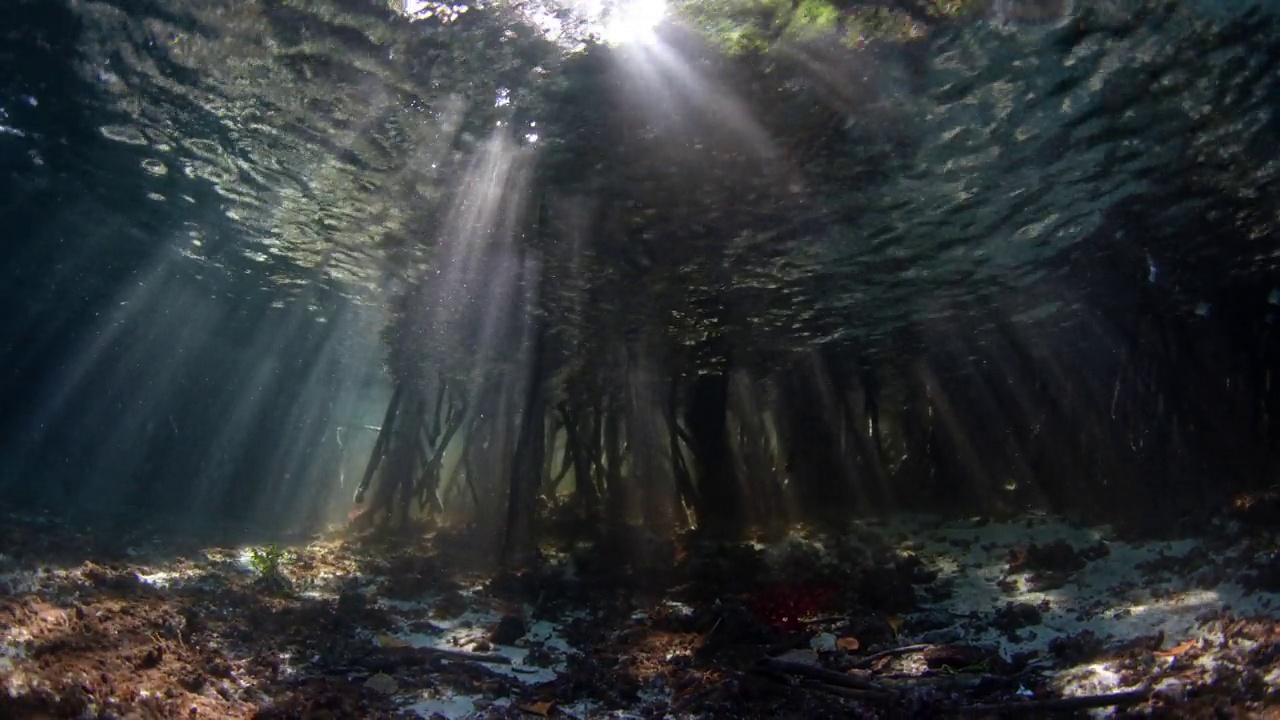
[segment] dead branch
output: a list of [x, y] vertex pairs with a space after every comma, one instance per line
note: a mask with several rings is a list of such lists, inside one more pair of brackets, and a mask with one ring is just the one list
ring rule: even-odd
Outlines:
[[766, 658], [758, 662], [758, 666], [763, 669], [785, 674], [798, 676], [819, 681], [829, 685], [892, 695], [892, 691], [876, 683], [843, 673], [826, 669], [803, 663]]
[[894, 693], [887, 691], [878, 691], [850, 688], [818, 682], [806, 682], [803, 686], [847, 698], [868, 701], [888, 701], [895, 697]]
[[496, 653], [486, 653], [436, 648], [417, 648], [417, 650], [425, 655], [438, 657], [453, 661], [510, 665], [512, 661], [509, 657]]
[[881, 651], [860, 659], [855, 663], [854, 667], [861, 669], [865, 669], [869, 668], [877, 662], [885, 658], [915, 653], [923, 651], [934, 646], [930, 644], [913, 644], [889, 649]]
[[479, 653], [466, 651], [424, 647], [405, 647], [383, 648], [358, 662], [362, 668], [375, 672], [395, 673], [401, 667], [418, 667], [429, 664], [433, 660], [439, 659], [460, 662], [511, 665], [511, 659], [496, 653]]

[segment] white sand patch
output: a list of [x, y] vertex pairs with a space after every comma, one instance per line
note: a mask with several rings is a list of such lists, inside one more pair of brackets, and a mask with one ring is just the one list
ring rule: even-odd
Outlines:
[[1121, 676], [1111, 668], [1109, 663], [1089, 663], [1066, 669], [1056, 674], [1052, 684], [1065, 695], [1081, 695], [1102, 694], [1120, 691], [1127, 688], [1121, 683]]
[[428, 719], [440, 717], [450, 720], [467, 720], [481, 716], [490, 707], [507, 707], [510, 703], [509, 699], [503, 699], [488, 701], [481, 696], [443, 692], [431, 697], [422, 699], [403, 708], [423, 718]]
[[[431, 617], [431, 609], [436, 603], [430, 599], [419, 602], [380, 600], [381, 605], [398, 613], [407, 625], [415, 619], [426, 618], [440, 630], [431, 633], [407, 632], [393, 634], [394, 638], [412, 647], [445, 650], [475, 650], [478, 645], [488, 647], [486, 653], [500, 655], [508, 659], [510, 664], [486, 663], [485, 667], [494, 672], [514, 678], [525, 684], [538, 684], [554, 680], [562, 673], [567, 671], [566, 655], [580, 653], [561, 634], [561, 625], [547, 620], [540, 620], [530, 623], [525, 634], [513, 645], [490, 644], [488, 637], [502, 619], [502, 614], [482, 606], [486, 602], [472, 591], [468, 595], [475, 606], [453, 617]], [[552, 661], [533, 664], [529, 658], [535, 648], [545, 651]]]
[[[1051, 639], [1089, 629], [1102, 638], [1124, 640], [1161, 632], [1175, 642], [1195, 636], [1195, 629], [1209, 617], [1228, 609], [1242, 615], [1272, 607], [1280, 599], [1268, 593], [1247, 593], [1230, 581], [1205, 589], [1194, 575], [1203, 568], [1169, 560], [1193, 555], [1200, 548], [1197, 539], [1133, 544], [1108, 538], [1107, 528], [1082, 528], [1042, 518], [1016, 523], [994, 523], [966, 527], [962, 522], [930, 526], [919, 519], [904, 518], [885, 530], [900, 552], [915, 554], [930, 568], [938, 572], [938, 582], [951, 588], [949, 596], [925, 607], [958, 616], [966, 641], [999, 644], [1006, 655], [1027, 650], [1045, 650]], [[1010, 551], [1035, 543], [1043, 546], [1060, 539], [1079, 551], [1104, 545], [1109, 554], [1088, 562], [1085, 567], [1067, 576], [1060, 588], [1035, 589], [1034, 572], [1008, 572]], [[1042, 623], [1013, 631], [1012, 637], [989, 625], [994, 612], [1009, 603], [1025, 603], [1042, 608]], [[1167, 560], [1164, 570], [1141, 569], [1142, 564]]]
[[169, 571], [135, 572], [135, 575], [141, 583], [160, 588], [169, 587], [182, 577], [181, 573]]
[[[938, 577], [927, 585], [918, 586], [922, 611], [906, 618], [920, 630], [904, 632], [896, 644], [974, 644], [997, 648], [1006, 659], [1024, 653], [1039, 655], [1035, 663], [1052, 666], [1059, 661], [1048, 652], [1052, 642], [1088, 631], [1110, 649], [1140, 638], [1162, 637], [1162, 649], [1200, 639], [1207, 650], [1195, 660], [1204, 676], [1212, 678], [1221, 662], [1218, 651], [1227, 644], [1214, 620], [1225, 615], [1275, 617], [1280, 609], [1280, 593], [1247, 592], [1235, 581], [1246, 562], [1247, 543], [1225, 544], [1202, 538], [1130, 543], [1116, 538], [1109, 527], [1082, 527], [1043, 515], [1032, 515], [1010, 522], [989, 522], [977, 519], [942, 522], [931, 516], [905, 515], [886, 520], [857, 521], [835, 549], [795, 533], [775, 545], [755, 544], [774, 565], [804, 554], [828, 562], [847, 562], [850, 555], [860, 562], [884, 562], [893, 557], [914, 556]], [[1048, 676], [1051, 686], [1066, 697], [1128, 690], [1115, 663], [1089, 663], [1056, 670]], [[1088, 562], [1074, 572], [1009, 571], [1011, 551], [1023, 551], [1033, 543], [1043, 548], [1060, 540]], [[831, 648], [833, 635], [818, 634], [800, 657]], [[908, 655], [899, 661], [901, 672], [923, 671], [923, 662]], [[1018, 606], [1020, 620], [998, 627], [1002, 609]], [[1168, 680], [1160, 690], [1174, 696], [1185, 692], [1185, 680]], [[1158, 655], [1157, 663], [1187, 662]]]
[[663, 600], [662, 605], [678, 617], [689, 618], [694, 615], [694, 608], [686, 603], [672, 600]]
[[[914, 554], [939, 576], [934, 584], [951, 590], [946, 597], [924, 606], [936, 615], [954, 617], [950, 641], [995, 646], [1007, 658], [1022, 652], [1046, 653], [1052, 640], [1088, 631], [1111, 646], [1131, 640], [1162, 634], [1164, 648], [1192, 639], [1222, 640], [1209, 621], [1224, 614], [1275, 616], [1280, 597], [1272, 593], [1249, 593], [1228, 578], [1241, 562], [1240, 550], [1208, 549], [1200, 539], [1131, 543], [1113, 538], [1106, 527], [1084, 528], [1040, 516], [1014, 523], [936, 523], [924, 518], [903, 517], [884, 525], [865, 524], [861, 537], [887, 540], [897, 552]], [[1107, 552], [1062, 579], [1038, 590], [1036, 572], [1008, 572], [1010, 552], [1034, 543], [1043, 547], [1060, 539], [1079, 551]], [[1089, 663], [1060, 670], [1051, 675], [1051, 685], [1067, 697], [1134, 689], [1123, 684], [1113, 663]], [[1039, 623], [1003, 630], [994, 625], [999, 610], [1012, 602], [1036, 606], [1042, 616]], [[902, 642], [928, 641], [928, 631], [902, 637]], [[1200, 659], [1211, 669], [1212, 654]], [[1228, 571], [1214, 574], [1215, 565]], [[1165, 688], [1176, 695], [1180, 688]]]
[[469, 649], [481, 641], [486, 641], [492, 629], [501, 619], [501, 615], [493, 611], [470, 609], [453, 618], [431, 618], [431, 622], [440, 629], [439, 633], [428, 634], [420, 633], [409, 633], [398, 637], [414, 647], [429, 647], [441, 649]]
[[159, 570], [148, 568], [139, 568], [134, 570], [134, 574], [141, 583], [162, 589], [178, 585], [185, 581], [204, 577], [207, 572], [207, 568], [185, 567], [180, 569], [168, 570]]

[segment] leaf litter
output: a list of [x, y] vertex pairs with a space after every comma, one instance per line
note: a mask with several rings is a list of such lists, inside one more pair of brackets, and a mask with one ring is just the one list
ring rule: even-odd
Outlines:
[[546, 546], [536, 566], [504, 574], [461, 556], [476, 543], [461, 531], [442, 530], [401, 546], [366, 538], [326, 536], [295, 544], [271, 582], [245, 560], [255, 548], [183, 546], [139, 530], [124, 548], [118, 534], [76, 530], [43, 517], [10, 513], [0, 565], [0, 700], [16, 718], [88, 716], [311, 718], [680, 718], [1003, 714], [1114, 717], [1213, 717], [1225, 712], [1266, 717], [1280, 704], [1280, 587], [1275, 528], [1224, 519], [1202, 536], [1143, 541], [1041, 515], [953, 520], [914, 515], [854, 522], [839, 538], [803, 532], [745, 543], [712, 543], [687, 536], [645, 554], [667, 559], [638, 568], [599, 545]]

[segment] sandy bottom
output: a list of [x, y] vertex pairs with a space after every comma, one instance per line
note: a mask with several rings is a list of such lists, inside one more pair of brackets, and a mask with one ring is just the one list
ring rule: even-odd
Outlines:
[[1279, 544], [1274, 533], [1225, 523], [1209, 536], [1140, 543], [1040, 515], [1003, 522], [907, 517], [855, 523], [839, 538], [797, 533], [768, 543], [718, 544], [635, 535], [619, 545], [546, 549], [537, 567], [496, 576], [479, 568], [476, 538], [441, 531], [410, 545], [334, 537], [292, 547], [206, 547], [132, 533], [74, 530], [50, 518], [9, 513], [0, 540], [0, 703], [9, 717], [515, 718], [888, 717], [915, 715], [1154, 717], [1280, 716]]

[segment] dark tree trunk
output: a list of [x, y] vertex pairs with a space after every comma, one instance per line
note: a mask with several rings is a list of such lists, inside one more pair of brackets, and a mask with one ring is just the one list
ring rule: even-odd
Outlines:
[[601, 411], [605, 414], [601, 421], [605, 472], [605, 488], [606, 520], [611, 530], [620, 530], [626, 521], [627, 498], [623, 481], [622, 469], [621, 410], [619, 401], [614, 395]]
[[383, 480], [387, 490], [384, 502], [388, 503], [386, 513], [388, 517], [394, 516], [399, 530], [408, 531], [417, 475], [421, 465], [423, 412], [424, 400], [419, 392], [415, 392], [406, 407], [404, 416], [393, 436], [392, 454]]
[[932, 463], [933, 450], [931, 446], [933, 421], [931, 400], [927, 380], [912, 363], [907, 369], [902, 378], [903, 389], [900, 404], [896, 407], [903, 448], [903, 458], [894, 471], [891, 480], [898, 489], [899, 500], [910, 506], [932, 509], [933, 470]]
[[[545, 263], [525, 259], [522, 254], [522, 279], [538, 283], [526, 306], [533, 331], [529, 371], [516, 442], [511, 459], [506, 528], [501, 556], [501, 563], [507, 567], [523, 564], [532, 557], [536, 550], [535, 521], [546, 456], [546, 422], [548, 411], [546, 388], [548, 321], [546, 315], [549, 303], [547, 295], [551, 286], [551, 279], [540, 276]], [[533, 247], [528, 250], [537, 258], [541, 257], [540, 243], [547, 228], [547, 205], [540, 201], [532, 230]]]
[[737, 373], [730, 381], [730, 395], [731, 415], [737, 425], [736, 461], [735, 466], [745, 506], [745, 517], [766, 533], [775, 534], [784, 530], [790, 519], [782, 495], [783, 487], [776, 471], [778, 462], [770, 435], [764, 403], [759, 396], [763, 386], [744, 373]]
[[377, 470], [385, 457], [403, 393], [403, 384], [397, 383], [387, 407], [376, 441], [362, 478], [355, 494], [353, 502], [358, 505], [363, 502], [364, 496], [368, 489]]
[[668, 426], [668, 441], [673, 473], [677, 491], [685, 507], [696, 510], [699, 502], [697, 492], [681, 446], [681, 438], [682, 432], [677, 414], [679, 395], [679, 375], [672, 375], [667, 405], [665, 410]]
[[863, 411], [867, 418], [869, 427], [869, 437], [876, 464], [882, 466], [881, 456], [883, 449], [880, 427], [880, 382], [879, 375], [873, 367], [864, 366], [860, 375], [864, 396]]
[[511, 468], [505, 539], [502, 554], [502, 563], [508, 567], [521, 564], [528, 560], [536, 548], [534, 526], [543, 466], [545, 462], [547, 405], [544, 384], [546, 329], [541, 318], [536, 317], [530, 371]]
[[799, 515], [807, 520], [825, 522], [845, 517], [851, 506], [851, 477], [839, 449], [840, 416], [832, 406], [831, 390], [823, 381], [825, 371], [815, 371], [809, 362], [787, 372], [782, 391], [782, 430], [785, 436], [785, 468]]
[[745, 506], [736, 475], [728, 435], [729, 376], [727, 367], [723, 372], [700, 375], [693, 382], [690, 389], [685, 415], [698, 479], [696, 515], [699, 528], [709, 535], [719, 537], [738, 537], [746, 529]]
[[458, 399], [456, 390], [450, 388], [442, 372], [438, 377], [434, 403], [422, 406], [424, 411], [430, 411], [422, 425], [426, 437], [419, 433], [421, 451], [419, 457], [421, 467], [414, 493], [420, 510], [424, 510], [429, 506], [437, 512], [443, 512], [443, 504], [439, 495], [443, 458], [455, 435], [462, 429], [467, 405], [465, 395]]
[[598, 520], [600, 499], [592, 472], [591, 464], [585, 445], [585, 440], [579, 431], [579, 420], [567, 403], [560, 403], [559, 409], [566, 434], [566, 442], [571, 459], [575, 481], [574, 492], [584, 519], [591, 523]]

